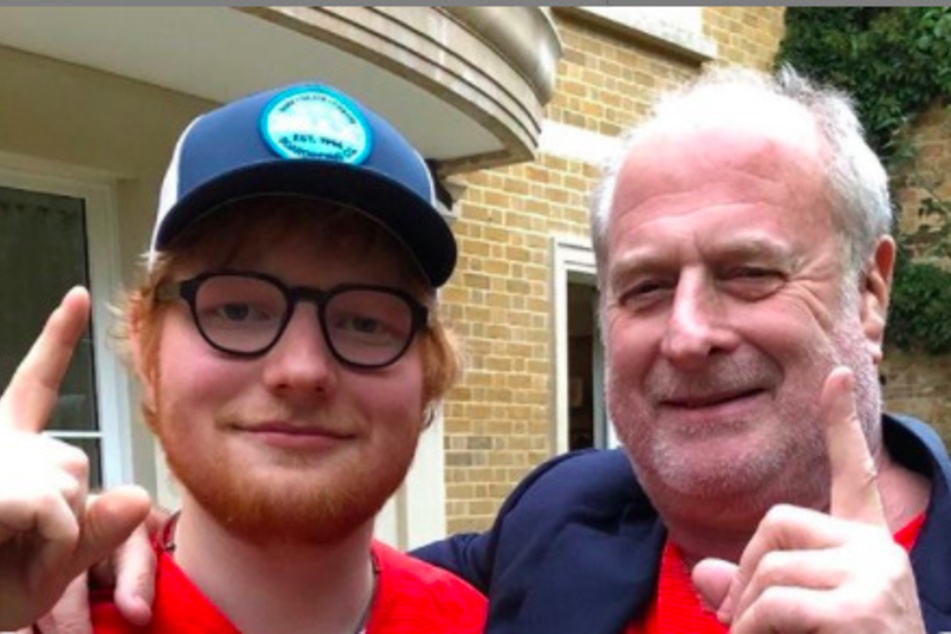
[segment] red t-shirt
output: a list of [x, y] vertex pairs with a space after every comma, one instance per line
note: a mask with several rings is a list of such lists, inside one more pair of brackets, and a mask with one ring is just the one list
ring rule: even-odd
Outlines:
[[[677, 547], [667, 540], [662, 555], [657, 591], [644, 619], [629, 626], [624, 634], [727, 634], [728, 628], [719, 623], [714, 612], [706, 609], [693, 587], [688, 569]], [[922, 513], [894, 535], [894, 540], [909, 552], [913, 546], [926, 516]]]
[[[366, 628], [366, 634], [481, 634], [485, 624], [486, 598], [467, 583], [447, 572], [405, 555], [379, 542], [373, 542], [372, 549], [378, 569], [378, 585]], [[95, 599], [92, 608], [93, 629], [96, 634], [240, 634], [239, 630], [197, 588], [164, 550], [158, 549], [158, 564], [152, 622], [146, 627], [135, 627], [124, 620], [108, 595], [104, 601]]]

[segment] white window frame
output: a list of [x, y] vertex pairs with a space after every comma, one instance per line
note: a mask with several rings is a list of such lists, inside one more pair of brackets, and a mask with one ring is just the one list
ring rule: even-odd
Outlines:
[[376, 517], [375, 536], [385, 542], [401, 550], [409, 550], [445, 537], [447, 532], [446, 512], [445, 460], [444, 441], [444, 417], [440, 406], [429, 428], [423, 430], [413, 463], [403, 483]]
[[[99, 416], [103, 487], [110, 487], [133, 479], [130, 424], [132, 420], [129, 376], [110, 344], [110, 326], [113, 320], [109, 307], [122, 283], [121, 276], [115, 178], [97, 171], [60, 164], [6, 152], [0, 152], [0, 186], [84, 199], [90, 291], [93, 299], [92, 309], [97, 402]], [[91, 437], [87, 432], [57, 432], [57, 437]]]
[[[579, 283], [591, 286], [597, 286], [596, 259], [590, 241], [571, 236], [552, 236], [553, 268], [553, 304], [555, 365], [555, 381], [554, 400], [555, 422], [553, 430], [552, 445], [558, 454], [569, 451], [570, 411], [569, 366], [568, 291], [569, 283]], [[594, 435], [594, 446], [600, 448], [616, 447], [620, 444], [606, 411], [603, 389], [605, 379], [603, 346], [599, 336], [592, 349], [592, 381], [595, 392], [593, 405]], [[595, 316], [596, 333], [600, 334], [599, 317]]]
[[552, 304], [554, 325], [555, 387], [553, 396], [554, 400], [555, 422], [552, 432], [551, 445], [558, 455], [569, 450], [569, 423], [570, 413], [568, 317], [568, 285], [570, 281], [579, 281], [593, 285], [596, 283], [595, 257], [590, 241], [572, 236], [552, 236], [553, 272]]

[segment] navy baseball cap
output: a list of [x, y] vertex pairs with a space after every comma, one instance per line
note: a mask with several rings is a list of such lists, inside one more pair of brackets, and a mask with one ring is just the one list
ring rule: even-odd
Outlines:
[[423, 158], [391, 124], [351, 97], [328, 85], [305, 83], [264, 91], [232, 102], [192, 120], [179, 139], [162, 186], [157, 219], [150, 247], [150, 258], [173, 242], [186, 228], [233, 201], [258, 195], [293, 195], [314, 197], [358, 209], [384, 226], [405, 246], [435, 288], [445, 283], [454, 269], [457, 253], [454, 236], [437, 208], [435, 183]]

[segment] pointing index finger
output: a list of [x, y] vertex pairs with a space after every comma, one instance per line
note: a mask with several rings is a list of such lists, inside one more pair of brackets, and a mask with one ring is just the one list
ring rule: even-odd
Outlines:
[[835, 517], [882, 526], [887, 524], [877, 483], [876, 467], [856, 410], [853, 372], [848, 368], [840, 366], [834, 369], [826, 379], [820, 399], [820, 418], [825, 430], [825, 440], [831, 468], [831, 495], [830, 514]]
[[87, 291], [80, 287], [73, 287], [64, 297], [60, 304], [49, 317], [42, 331], [25, 357], [21, 362], [0, 399], [0, 430], [38, 432], [43, 429], [57, 403], [59, 388], [67, 369], [74, 350], [85, 328], [89, 313], [90, 303]]

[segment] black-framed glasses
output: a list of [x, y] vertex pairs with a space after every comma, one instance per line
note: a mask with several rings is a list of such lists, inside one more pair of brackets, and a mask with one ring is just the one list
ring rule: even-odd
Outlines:
[[266, 354], [280, 339], [299, 302], [308, 301], [315, 304], [324, 341], [335, 358], [345, 364], [361, 368], [381, 368], [396, 362], [409, 348], [416, 334], [428, 325], [428, 309], [417, 300], [401, 290], [385, 286], [357, 284], [341, 284], [326, 290], [308, 287], [289, 287], [277, 278], [258, 272], [223, 270], [202, 273], [190, 279], [161, 285], [157, 294], [159, 300], [183, 299], [188, 305], [196, 328], [206, 342], [216, 350], [241, 357], [256, 357]]

